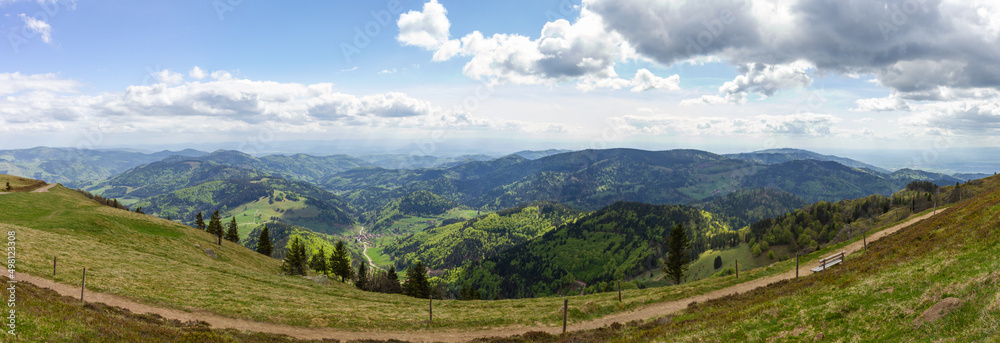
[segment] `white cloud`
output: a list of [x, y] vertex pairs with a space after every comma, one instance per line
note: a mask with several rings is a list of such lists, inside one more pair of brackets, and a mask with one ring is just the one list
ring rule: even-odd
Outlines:
[[450, 24], [443, 6], [433, 0], [425, 4], [422, 12], [412, 11], [401, 15], [398, 24], [401, 32], [397, 38], [402, 44], [420, 47], [433, 52], [433, 61], [443, 61], [458, 57], [470, 57], [462, 72], [470, 78], [498, 83], [524, 84], [533, 85], [576, 81], [580, 89], [608, 88], [617, 89], [629, 87], [634, 91], [643, 91], [653, 89], [677, 89], [679, 76], [675, 75], [667, 78], [657, 77], [645, 68], [630, 80], [619, 78], [613, 67], [618, 62], [636, 58], [633, 48], [618, 34], [606, 31], [600, 17], [584, 9], [574, 23], [561, 19], [546, 23], [537, 39], [515, 34], [497, 34], [487, 37], [477, 30], [457, 39], [450, 39]]
[[[171, 71], [167, 69], [154, 73], [155, 78], [160, 82], [172, 85], [181, 83], [184, 79], [182, 74]], [[194, 70], [191, 71], [194, 72]]]
[[396, 73], [397, 71], [396, 67], [391, 69], [383, 69], [383, 70], [378, 73], [380, 74], [389, 74]]
[[833, 115], [809, 113], [801, 113], [789, 115], [759, 115], [749, 118], [701, 117], [688, 117], [672, 115], [639, 116], [629, 115], [613, 118], [612, 122], [617, 123], [619, 130], [626, 133], [636, 135], [722, 136], [743, 135], [755, 136], [764, 135], [774, 135], [827, 136], [834, 134], [834, 126], [841, 120]]
[[57, 75], [52, 73], [27, 75], [16, 72], [14, 73], [0, 73], [0, 95], [12, 94], [24, 91], [39, 91], [63, 93], [74, 92], [81, 85], [77, 82], [72, 80], [59, 79]]
[[741, 104], [746, 103], [749, 94], [754, 93], [765, 97], [770, 96], [779, 90], [794, 88], [804, 88], [810, 86], [813, 80], [808, 71], [812, 66], [805, 62], [800, 61], [784, 65], [769, 65], [754, 63], [740, 66], [739, 70], [741, 74], [732, 80], [727, 82], [720, 87], [718, 95], [708, 95], [695, 99], [689, 99], [682, 101], [682, 105], [703, 104], [715, 104], [728, 103]]
[[26, 28], [31, 31], [37, 34], [40, 34], [43, 42], [50, 44], [52, 43], [52, 39], [51, 35], [52, 31], [52, 27], [46, 22], [42, 20], [31, 17], [23, 13], [19, 14], [19, 16], [22, 20]]
[[869, 98], [856, 100], [857, 107], [850, 110], [855, 111], [875, 112], [888, 111], [909, 111], [910, 107], [908, 103], [896, 96], [888, 96], [890, 97], [878, 98]]
[[4, 131], [48, 130], [98, 121], [109, 121], [108, 132], [177, 132], [236, 131], [264, 128], [281, 132], [325, 131], [334, 128], [373, 128], [388, 127], [422, 129], [511, 130], [521, 132], [561, 132], [563, 125], [486, 119], [458, 110], [446, 110], [429, 102], [395, 92], [357, 96], [334, 91], [332, 84], [325, 83], [309, 85], [238, 79], [226, 72], [212, 71], [213, 81], [175, 82], [178, 74], [164, 71], [157, 84], [129, 86], [124, 92], [103, 93], [96, 95], [69, 95], [55, 93], [73, 91], [77, 85], [74, 81], [58, 80], [51, 74], [36, 75], [0, 74], [0, 80], [11, 81], [0, 84], [0, 91], [11, 95], [0, 98], [0, 115]]
[[449, 37], [450, 22], [446, 16], [447, 10], [435, 0], [425, 3], [421, 11], [411, 11], [400, 15], [397, 24], [399, 28], [399, 34], [396, 39], [405, 45], [419, 47], [430, 50], [436, 50], [450, 40]]
[[192, 78], [200, 80], [206, 77], [207, 73], [203, 70], [197, 66], [195, 66], [189, 71], [188, 75]]

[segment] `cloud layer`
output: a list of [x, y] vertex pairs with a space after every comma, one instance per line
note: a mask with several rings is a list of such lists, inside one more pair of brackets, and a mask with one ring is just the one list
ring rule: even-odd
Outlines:
[[356, 96], [335, 91], [332, 84], [325, 83], [308, 85], [239, 79], [224, 71], [212, 71], [210, 79], [203, 82], [197, 80], [206, 77], [206, 72], [196, 67], [189, 74], [194, 80], [186, 80], [182, 74], [164, 70], [154, 73], [158, 84], [129, 86], [124, 92], [93, 95], [73, 95], [79, 85], [76, 81], [60, 79], [53, 74], [25, 75], [16, 73], [0, 75], [0, 95], [7, 94], [6, 98], [0, 98], [0, 123], [5, 131], [56, 130], [87, 121], [109, 121], [110, 131], [196, 132], [250, 130], [256, 127], [267, 127], [276, 131], [299, 132], [351, 128], [367, 129], [388, 127], [433, 129], [437, 128], [479, 130], [484, 129], [529, 132], [543, 131], [558, 132], [563, 130], [561, 125], [494, 120], [477, 117], [461, 109], [447, 110], [427, 102], [396, 92]]

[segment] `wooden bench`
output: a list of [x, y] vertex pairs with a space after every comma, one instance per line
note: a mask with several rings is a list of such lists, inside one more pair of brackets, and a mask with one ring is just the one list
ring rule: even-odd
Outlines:
[[844, 261], [845, 255], [845, 251], [842, 251], [823, 258], [819, 262], [819, 266], [811, 269], [814, 272], [819, 272], [824, 270], [830, 267], [840, 263]]

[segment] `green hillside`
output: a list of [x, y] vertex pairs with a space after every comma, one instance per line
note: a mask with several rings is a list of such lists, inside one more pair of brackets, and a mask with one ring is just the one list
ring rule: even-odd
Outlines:
[[954, 205], [938, 215], [869, 245], [867, 252], [853, 255], [841, 266], [795, 281], [786, 281], [741, 294], [703, 303], [694, 303], [675, 315], [644, 322], [634, 322], [594, 331], [576, 332], [568, 336], [534, 335], [527, 337], [503, 338], [505, 342], [603, 341], [614, 342], [702, 341], [706, 336], [721, 341], [856, 341], [929, 342], [944, 341], [967, 342], [997, 342], [1000, 317], [1000, 263], [996, 258], [1000, 253], [1000, 179], [993, 177], [973, 187], [988, 189], [981, 195]]
[[563, 222], [576, 216], [580, 213], [561, 205], [548, 203], [537, 203], [489, 214], [465, 221], [431, 228], [392, 240], [383, 246], [381, 251], [392, 258], [398, 266], [406, 267], [419, 260], [432, 269], [442, 269], [453, 268], [471, 260], [480, 260], [537, 237], [554, 228]]
[[569, 293], [568, 288], [629, 278], [651, 269], [659, 268], [667, 233], [674, 224], [684, 224], [692, 243], [688, 258], [696, 259], [700, 253], [708, 249], [734, 246], [738, 244], [738, 234], [730, 229], [726, 223], [706, 212], [690, 207], [678, 205], [670, 206], [620, 202], [562, 225], [538, 237], [491, 257], [471, 262], [447, 272], [442, 278], [453, 286], [466, 285], [476, 287], [485, 298], [517, 298]]
[[309, 228], [319, 232], [332, 233], [341, 233], [352, 229], [355, 222], [353, 215], [355, 211], [351, 205], [337, 196], [304, 182], [268, 177], [257, 177], [250, 179], [231, 179], [216, 181], [211, 181], [149, 198], [135, 203], [132, 207], [142, 207], [146, 213], [178, 219], [192, 224], [197, 212], [210, 213], [217, 209], [225, 217], [236, 216], [238, 222], [245, 225], [267, 221], [284, 221]]

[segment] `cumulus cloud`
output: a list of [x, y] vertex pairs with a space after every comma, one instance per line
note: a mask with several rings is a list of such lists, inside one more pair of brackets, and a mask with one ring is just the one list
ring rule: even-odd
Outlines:
[[[154, 73], [155, 78], [160, 82], [173, 85], [173, 84], [177, 84], [182, 83], [184, 79], [182, 74], [170, 71], [170, 70], [165, 69], [158, 72]], [[194, 72], [194, 70], [191, 71]]]
[[159, 83], [148, 85], [132, 85], [122, 92], [112, 92], [93, 95], [56, 94], [74, 91], [78, 85], [75, 81], [60, 80], [50, 74], [32, 75], [0, 74], [0, 86], [0, 94], [13, 94], [0, 99], [0, 122], [5, 123], [3, 130], [43, 130], [86, 121], [110, 121], [108, 132], [156, 131], [160, 132], [245, 130], [263, 126], [273, 130], [290, 132], [323, 131], [333, 127], [381, 127], [491, 130], [514, 130], [526, 132], [560, 132], [562, 125], [485, 119], [460, 110], [446, 110], [429, 102], [396, 92], [358, 96], [335, 91], [332, 84], [326, 83], [308, 85], [239, 79], [224, 71], [213, 71], [211, 81], [184, 82], [178, 73], [163, 71], [158, 74]]
[[19, 16], [22, 20], [26, 28], [31, 31], [35, 33], [40, 35], [43, 42], [51, 44], [52, 42], [52, 27], [46, 22], [40, 19], [28, 16], [22, 12]]
[[396, 38], [399, 42], [409, 46], [415, 46], [430, 50], [436, 50], [449, 41], [450, 35], [450, 22], [447, 17], [447, 10], [435, 0], [431, 1], [423, 5], [422, 11], [411, 11], [401, 14], [398, 20], [399, 34]]
[[207, 76], [206, 72], [197, 66], [195, 66], [190, 70], [188, 74], [191, 78], [198, 79], [202, 79], [206, 77]]
[[457, 39], [451, 39], [449, 31], [450, 25], [445, 7], [433, 0], [425, 4], [421, 12], [413, 11], [401, 15], [398, 21], [400, 34], [397, 38], [402, 44], [420, 47], [433, 52], [433, 61], [445, 61], [459, 56], [471, 58], [463, 69], [463, 73], [470, 78], [500, 83], [525, 84], [551, 84], [561, 82], [577, 81], [579, 89], [610, 88], [617, 89], [628, 87], [635, 91], [655, 89], [677, 89], [677, 75], [666, 78], [655, 76], [648, 69], [644, 69], [630, 80], [620, 78], [613, 68], [616, 62], [636, 58], [634, 50], [618, 33], [606, 31], [600, 17], [584, 9], [574, 23], [561, 19], [545, 23], [538, 39], [515, 34], [496, 34], [487, 37], [477, 30]]
[[780, 89], [803, 88], [810, 86], [813, 80], [807, 70], [812, 67], [807, 63], [801, 62], [797, 62], [785, 65], [767, 65], [759, 63], [747, 64], [739, 67], [740, 74], [732, 81], [728, 81], [719, 88], [719, 95], [709, 95], [696, 99], [689, 99], [682, 102], [683, 106], [698, 103], [710, 104], [731, 103], [742, 104], [746, 102], [749, 93], [755, 93], [765, 97], [772, 95]]
[[831, 1], [823, 0], [778, 1], [774, 0], [737, 1], [729, 0], [689, 1], [627, 0], [584, 0], [584, 8], [600, 16], [608, 31], [618, 33], [641, 55], [667, 65], [699, 56], [714, 55], [739, 65], [754, 63], [782, 65], [800, 61], [807, 62], [823, 72], [876, 75], [882, 84], [893, 90], [912, 92], [942, 86], [958, 88], [977, 87], [1000, 88], [1000, 4], [994, 1], [920, 0]]

